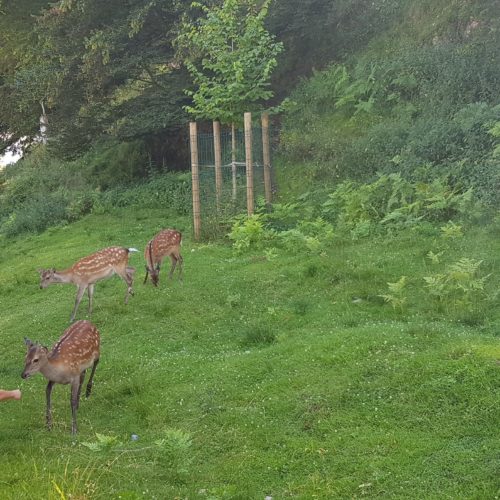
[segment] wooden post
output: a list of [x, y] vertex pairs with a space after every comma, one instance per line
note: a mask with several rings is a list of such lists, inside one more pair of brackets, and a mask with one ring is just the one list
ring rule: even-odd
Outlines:
[[264, 179], [265, 197], [267, 205], [271, 205], [272, 201], [271, 178], [270, 149], [269, 130], [269, 117], [268, 113], [263, 113], [261, 118], [262, 124], [262, 137], [263, 157]]
[[231, 154], [232, 176], [232, 198], [235, 203], [237, 196], [237, 182], [236, 171], [237, 173], [236, 164], [236, 133], [235, 126], [234, 121], [231, 126]]
[[196, 122], [190, 122], [190, 138], [191, 160], [192, 181], [193, 213], [194, 235], [195, 240], [199, 240], [201, 235], [200, 199], [199, 186], [199, 175], [198, 154], [197, 131], [197, 126]]
[[220, 202], [222, 190], [222, 169], [221, 167], [222, 163], [221, 140], [221, 133], [220, 122], [214, 120], [213, 124], [214, 144], [215, 170], [216, 196], [216, 200], [217, 212], [220, 208]]
[[246, 163], [247, 203], [247, 212], [248, 216], [252, 216], [254, 209], [253, 168], [252, 153], [252, 121], [250, 112], [246, 112], [244, 115], [245, 150]]

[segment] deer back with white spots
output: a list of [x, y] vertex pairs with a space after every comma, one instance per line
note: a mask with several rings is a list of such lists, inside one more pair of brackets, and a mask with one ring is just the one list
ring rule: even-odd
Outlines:
[[61, 271], [54, 269], [42, 269], [38, 270], [41, 279], [40, 284], [40, 288], [45, 288], [54, 283], [70, 283], [77, 286], [77, 293], [74, 307], [71, 315], [70, 322], [74, 321], [77, 310], [86, 289], [88, 293], [89, 303], [89, 317], [92, 312], [92, 303], [95, 283], [100, 280], [108, 278], [116, 274], [120, 276], [127, 284], [127, 291], [125, 297], [125, 304], [127, 304], [129, 295], [133, 295], [132, 285], [135, 268], [128, 266], [129, 253], [139, 251], [135, 248], [109, 247], [94, 253], [81, 259], [68, 269]]
[[158, 286], [160, 269], [164, 258], [168, 256], [171, 261], [171, 266], [168, 278], [172, 279], [176, 266], [179, 265], [179, 278], [182, 282], [182, 271], [183, 259], [180, 253], [180, 248], [182, 244], [182, 235], [179, 231], [172, 229], [165, 229], [156, 235], [153, 239], [149, 241], [145, 248], [144, 255], [146, 262], [146, 275], [144, 281], [146, 283], [149, 275], [151, 275], [151, 280], [154, 286]]
[[66, 330], [51, 350], [26, 338], [25, 339], [27, 350], [24, 369], [21, 376], [24, 380], [39, 371], [48, 381], [46, 392], [46, 419], [48, 430], [52, 428], [51, 395], [54, 384], [71, 384], [72, 434], [77, 433], [77, 422], [76, 415], [79, 404], [81, 388], [84, 381], [86, 370], [92, 367], [86, 390], [86, 397], [90, 396], [93, 383], [93, 379], [100, 355], [100, 336], [96, 327], [88, 321], [81, 320], [74, 323]]

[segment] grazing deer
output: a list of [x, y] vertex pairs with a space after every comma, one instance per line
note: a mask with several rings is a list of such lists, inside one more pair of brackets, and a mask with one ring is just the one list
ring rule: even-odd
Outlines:
[[85, 376], [86, 369], [93, 366], [86, 389], [86, 397], [90, 397], [94, 374], [100, 357], [100, 336], [96, 327], [88, 321], [82, 320], [71, 325], [63, 334], [51, 350], [26, 338], [27, 351], [24, 370], [21, 375], [24, 380], [39, 371], [48, 381], [46, 392], [46, 418], [48, 430], [52, 428], [51, 395], [54, 383], [65, 384], [71, 384], [72, 434], [76, 434], [77, 430], [76, 414], [78, 409], [81, 389]]
[[164, 258], [169, 255], [171, 261], [171, 268], [169, 274], [171, 280], [177, 264], [179, 264], [179, 278], [182, 282], [182, 271], [183, 259], [180, 253], [180, 247], [182, 244], [182, 235], [179, 231], [171, 229], [164, 229], [151, 240], [147, 243], [144, 254], [146, 262], [146, 275], [144, 281], [146, 284], [149, 273], [151, 276], [151, 280], [154, 286], [158, 286], [160, 267]]
[[126, 282], [128, 287], [125, 297], [125, 304], [127, 304], [129, 295], [133, 295], [132, 285], [135, 268], [128, 266], [129, 253], [139, 251], [135, 248], [109, 247], [94, 253], [78, 261], [69, 269], [62, 271], [57, 271], [53, 269], [46, 270], [42, 269], [38, 270], [41, 278], [40, 288], [45, 288], [54, 283], [72, 283], [78, 287], [74, 308], [70, 319], [70, 323], [74, 321], [77, 310], [81, 300], [86, 290], [88, 290], [89, 306], [89, 317], [92, 312], [92, 302], [94, 290], [94, 284], [99, 280], [108, 278], [116, 273]]

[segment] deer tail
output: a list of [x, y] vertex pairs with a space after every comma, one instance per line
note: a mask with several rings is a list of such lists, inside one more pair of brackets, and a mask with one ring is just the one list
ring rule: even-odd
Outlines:
[[132, 247], [127, 249], [129, 252], [139, 252], [139, 250], [135, 248]]

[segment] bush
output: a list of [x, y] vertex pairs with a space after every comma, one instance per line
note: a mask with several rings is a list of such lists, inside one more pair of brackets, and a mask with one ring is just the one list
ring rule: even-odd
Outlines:
[[[473, 35], [446, 30], [433, 35], [421, 33], [421, 38], [414, 41], [409, 37], [396, 47], [390, 45], [384, 40], [349, 65], [332, 65], [299, 85], [290, 97], [297, 103], [294, 109], [285, 115], [280, 152], [288, 163], [306, 163], [316, 171], [316, 179], [334, 185], [343, 180], [370, 182], [379, 174], [399, 173], [408, 180], [430, 183], [446, 176], [451, 188], [464, 191], [473, 187], [478, 199], [490, 206], [499, 205], [500, 181], [499, 158], [496, 154], [495, 124], [500, 122], [497, 82], [500, 77], [499, 34], [485, 19]], [[441, 21], [455, 15], [446, 5], [435, 7], [441, 14]], [[435, 25], [427, 27], [436, 31], [461, 24]], [[472, 18], [466, 17], [463, 21], [465, 26]]]
[[173, 208], [180, 214], [184, 215], [190, 212], [191, 208], [191, 187], [189, 174], [164, 174], [162, 175], [155, 175], [148, 180], [133, 187], [120, 187], [104, 192], [101, 197], [101, 202], [106, 209], [111, 209], [114, 207], [127, 207], [133, 205], [145, 208]]
[[62, 194], [57, 194], [41, 199], [35, 199], [12, 212], [5, 222], [2, 225], [2, 232], [7, 236], [13, 236], [24, 233], [39, 233], [51, 226], [67, 222], [67, 197]]
[[[74, 221], [97, 210], [104, 213], [111, 211], [116, 207], [137, 206], [143, 208], [169, 208], [184, 216], [191, 211], [191, 198], [190, 179], [188, 174], [173, 174], [155, 175], [147, 181], [133, 187], [117, 187], [109, 191], [101, 192], [84, 184], [77, 189], [66, 189], [66, 171], [60, 163], [51, 164], [47, 178], [41, 182], [35, 182], [40, 173], [28, 159], [27, 164], [20, 164], [20, 171], [13, 175], [9, 172], [0, 195], [0, 232], [10, 236], [30, 232], [40, 232], [51, 226]], [[57, 186], [52, 179], [56, 171], [61, 172], [62, 186]]]
[[438, 222], [466, 216], [470, 212], [473, 205], [472, 190], [461, 191], [452, 188], [446, 180], [437, 179], [431, 183], [412, 183], [402, 178], [399, 174], [381, 175], [378, 180], [372, 183], [363, 184], [347, 181], [339, 185], [337, 189], [329, 195], [328, 199], [323, 205], [323, 216], [340, 227], [358, 234], [367, 236], [372, 233], [375, 227], [380, 232], [390, 228], [407, 227], [419, 224], [424, 221]]

